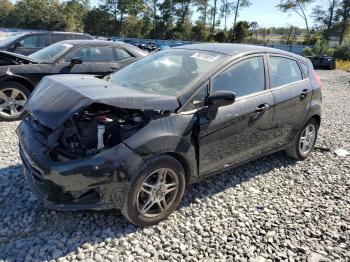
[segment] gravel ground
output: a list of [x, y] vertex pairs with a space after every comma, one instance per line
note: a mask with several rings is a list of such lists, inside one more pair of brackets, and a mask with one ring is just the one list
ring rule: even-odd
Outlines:
[[350, 261], [350, 156], [343, 158], [338, 157], [331, 150], [339, 147], [350, 150], [350, 73], [335, 71], [318, 71], [324, 83], [324, 98], [325, 112], [316, 149], [305, 162], [295, 162], [282, 153], [275, 154], [231, 170], [208, 180], [189, 187], [179, 209], [171, 215], [169, 219], [155, 226], [147, 228], [138, 228], [130, 224], [117, 212], [91, 213], [62, 213], [43, 209], [29, 190], [22, 177], [14, 130], [18, 123], [0, 123], [1, 136], [0, 141], [0, 260], [40, 260], [74, 261], [78, 260], [111, 261], [159, 261], [163, 260], [200, 261], [233, 261]]

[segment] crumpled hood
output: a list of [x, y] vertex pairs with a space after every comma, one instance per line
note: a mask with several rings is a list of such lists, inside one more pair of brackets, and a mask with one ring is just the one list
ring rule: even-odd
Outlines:
[[15, 53], [4, 51], [0, 51], [0, 66], [8, 65], [12, 65], [13, 63], [13, 61], [19, 61], [25, 64], [32, 63], [37, 63], [37, 61], [31, 58], [30, 57]]
[[107, 81], [99, 79], [93, 76], [85, 75], [56, 75], [46, 77], [39, 83], [33, 92], [28, 102], [27, 107], [34, 117], [42, 124], [50, 128], [55, 129], [72, 116], [73, 114], [94, 103], [99, 103], [122, 108], [133, 109], [166, 110], [174, 111], [179, 107], [179, 103], [176, 97], [172, 96], [165, 96], [142, 93], [138, 91], [129, 89]]

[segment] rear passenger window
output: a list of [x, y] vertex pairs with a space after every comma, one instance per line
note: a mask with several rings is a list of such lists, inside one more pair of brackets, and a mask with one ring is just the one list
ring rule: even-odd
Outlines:
[[116, 53], [116, 61], [119, 61], [131, 58], [132, 56], [126, 51], [122, 49], [118, 48], [115, 49]]
[[214, 79], [213, 82], [212, 92], [219, 91], [232, 91], [236, 93], [236, 96], [242, 96], [258, 92], [265, 90], [265, 84], [264, 65], [263, 58], [261, 56], [257, 57], [249, 58], [237, 63]]
[[113, 50], [111, 47], [84, 47], [74, 51], [65, 57], [65, 62], [70, 62], [72, 58], [76, 58], [75, 57], [79, 58], [84, 62], [108, 62], [115, 61], [115, 58]]
[[302, 74], [300, 69], [296, 61], [292, 59], [284, 58], [285, 57], [270, 56], [270, 60], [269, 58], [270, 63], [272, 79], [272, 88], [292, 83], [298, 81], [302, 80]]

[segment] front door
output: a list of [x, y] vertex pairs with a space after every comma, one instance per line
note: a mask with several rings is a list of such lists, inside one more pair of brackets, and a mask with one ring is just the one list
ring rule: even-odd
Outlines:
[[272, 126], [274, 100], [266, 82], [265, 66], [266, 62], [263, 55], [259, 55], [242, 59], [218, 75], [212, 80], [210, 93], [223, 90], [236, 92], [236, 101], [231, 105], [218, 108], [208, 108], [199, 112], [199, 159], [200, 173], [204, 175], [228, 166], [236, 164], [264, 153], [272, 149], [270, 142], [270, 130]]

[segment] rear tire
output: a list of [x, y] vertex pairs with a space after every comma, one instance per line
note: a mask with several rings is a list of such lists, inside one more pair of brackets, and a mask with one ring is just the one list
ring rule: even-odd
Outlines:
[[125, 195], [121, 212], [132, 224], [143, 227], [153, 225], [167, 218], [178, 206], [183, 196], [186, 184], [185, 177], [185, 173], [183, 167], [179, 161], [173, 157], [168, 155], [160, 155], [147, 160], [143, 165], [132, 183], [129, 192]]
[[289, 147], [285, 150], [286, 152], [289, 156], [298, 160], [303, 160], [307, 158], [310, 154], [311, 153], [316, 141], [319, 127], [317, 121], [313, 118], [311, 118], [303, 127], [300, 131], [298, 135], [294, 140], [290, 147]]
[[28, 88], [22, 84], [16, 82], [8, 81], [4, 81], [0, 83], [0, 121], [11, 121], [20, 120], [25, 113], [25, 106], [30, 95], [30, 92]]

